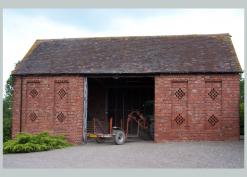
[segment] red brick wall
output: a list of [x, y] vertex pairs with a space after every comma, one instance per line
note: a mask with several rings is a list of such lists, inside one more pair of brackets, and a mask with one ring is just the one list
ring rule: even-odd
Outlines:
[[22, 114], [20, 110], [21, 102], [21, 77], [15, 77], [14, 91], [12, 135], [14, 137], [20, 130], [20, 116], [21, 118], [21, 132], [38, 133], [44, 131], [54, 134], [64, 135], [70, 142], [75, 143], [82, 143], [83, 110], [83, 78], [78, 76], [68, 77], [70, 76], [56, 77], [28, 77], [23, 77], [22, 82]]
[[[239, 139], [239, 75], [235, 74], [230, 74], [226, 75], [163, 75], [155, 77], [155, 142], [160, 142], [170, 140], [224, 140]], [[37, 133], [43, 131], [47, 131], [53, 134], [61, 134], [68, 138], [69, 141], [75, 143], [82, 143], [83, 111], [83, 77], [75, 76], [71, 76], [56, 77], [52, 76], [46, 77], [29, 77], [23, 77], [22, 82], [22, 89], [21, 88], [21, 78], [16, 76], [14, 87], [13, 118], [13, 124], [12, 133], [13, 137], [19, 132], [21, 126], [22, 132]], [[21, 89], [22, 90], [22, 110], [21, 108]], [[20, 116], [22, 123], [20, 127]]]
[[169, 140], [226, 140], [239, 139], [239, 101], [240, 97], [239, 82], [239, 74], [229, 74], [227, 75], [163, 75], [155, 77], [155, 142], [161, 142]]

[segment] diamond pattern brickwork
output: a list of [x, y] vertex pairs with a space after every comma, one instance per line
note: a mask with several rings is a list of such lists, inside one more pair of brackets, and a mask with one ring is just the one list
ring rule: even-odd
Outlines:
[[214, 115], [213, 115], [209, 117], [208, 122], [209, 122], [211, 126], [215, 126], [219, 121], [217, 117]]
[[180, 113], [175, 119], [175, 121], [179, 126], [182, 125], [185, 120], [181, 115]]
[[38, 96], [38, 92], [35, 88], [31, 90], [29, 94], [33, 97], [31, 98], [36, 98], [34, 97]]
[[33, 112], [29, 114], [29, 118], [31, 121], [35, 121], [38, 117], [36, 114], [36, 113]]
[[210, 99], [215, 100], [216, 98], [219, 94], [216, 90], [215, 88], [212, 88], [210, 92], [207, 94], [212, 98]]
[[61, 122], [63, 122], [64, 121], [66, 117], [65, 116], [61, 111], [57, 116], [57, 119]]
[[179, 99], [181, 99], [185, 96], [185, 92], [180, 88], [175, 92], [175, 96]]
[[61, 99], [63, 99], [67, 93], [62, 87], [58, 92], [57, 94], [59, 95]]

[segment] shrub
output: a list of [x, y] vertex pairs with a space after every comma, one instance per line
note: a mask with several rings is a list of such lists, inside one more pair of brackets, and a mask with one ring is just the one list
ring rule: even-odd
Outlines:
[[66, 147], [71, 146], [63, 136], [52, 136], [47, 133], [48, 132], [43, 132], [45, 133], [42, 133], [35, 135], [25, 133], [21, 133], [17, 135], [15, 139], [11, 140], [8, 140], [8, 141], [4, 143], [4, 145], [3, 149], [4, 153], [23, 153], [34, 152], [45, 151], [55, 149], [65, 148]]
[[9, 117], [5, 118], [7, 117], [3, 117], [3, 142], [5, 142], [11, 139], [11, 119]]

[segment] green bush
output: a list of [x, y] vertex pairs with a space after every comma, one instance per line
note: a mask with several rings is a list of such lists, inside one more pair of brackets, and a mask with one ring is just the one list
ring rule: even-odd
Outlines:
[[3, 142], [5, 142], [11, 139], [11, 119], [9, 118], [3, 117]]
[[58, 149], [66, 147], [71, 146], [63, 136], [52, 136], [45, 132], [35, 135], [28, 134], [26, 133], [22, 133], [18, 134], [14, 140], [8, 140], [8, 141], [4, 143], [4, 145], [3, 149], [4, 153], [23, 153], [34, 152], [45, 151], [53, 149]]

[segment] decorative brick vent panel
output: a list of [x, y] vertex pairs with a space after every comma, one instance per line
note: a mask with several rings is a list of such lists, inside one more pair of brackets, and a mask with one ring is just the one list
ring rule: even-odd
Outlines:
[[38, 92], [35, 88], [31, 90], [29, 94], [33, 97], [31, 98], [36, 98], [34, 97], [38, 96]]
[[63, 99], [67, 93], [62, 87], [58, 92], [57, 94], [59, 95], [61, 99]]
[[[237, 104], [239, 100], [239, 76], [224, 75], [220, 76], [210, 75], [206, 78], [219, 77], [219, 81], [222, 77], [222, 82], [212, 82], [204, 81], [205, 76], [191, 75], [186, 75], [186, 79], [188, 78], [189, 82], [180, 83], [174, 82], [179, 76], [168, 76], [155, 76], [155, 112], [155, 141], [160, 142], [170, 140], [218, 140], [239, 139], [239, 108]], [[43, 76], [40, 83], [27, 83], [25, 77], [21, 83], [21, 78], [17, 77], [15, 81], [14, 91], [13, 114], [13, 137], [20, 131], [20, 127], [27, 132], [51, 131], [55, 134], [66, 134], [71, 142], [81, 142], [83, 133], [83, 92], [83, 83], [81, 78], [71, 77], [68, 83], [57, 83], [53, 80], [68, 80], [68, 77], [47, 77]], [[67, 93], [62, 100], [57, 93], [63, 88]], [[35, 88], [39, 95], [34, 99], [29, 93]], [[175, 94], [180, 88], [184, 93], [181, 100]], [[217, 93], [214, 102], [209, 93], [213, 95], [214, 89]], [[20, 122], [20, 111], [22, 113], [24, 121]], [[21, 98], [23, 108], [21, 111]], [[61, 119], [64, 123], [59, 123]], [[21, 89], [23, 92], [23, 97], [21, 93]], [[80, 99], [77, 99], [79, 95]], [[33, 124], [31, 120], [34, 120]]]
[[64, 121], [66, 117], [65, 116], [61, 111], [57, 116], [57, 119], [61, 122], [63, 122]]
[[185, 96], [185, 92], [180, 88], [175, 92], [175, 96], [179, 99], [181, 99]]
[[175, 121], [179, 126], [182, 125], [185, 120], [181, 115], [180, 113], [175, 119]]
[[213, 115], [209, 117], [211, 118], [208, 119], [208, 123], [209, 122], [211, 126], [215, 126], [219, 121], [217, 117]]
[[83, 76], [56, 76], [50, 75], [48, 76], [29, 76], [21, 77], [17, 76], [15, 77], [13, 98], [13, 110], [12, 133], [13, 138], [20, 132], [24, 132], [36, 134], [44, 131], [51, 132], [55, 135], [63, 135], [72, 143], [81, 143], [83, 139], [83, 108], [84, 80]]
[[33, 112], [29, 114], [29, 118], [31, 121], [35, 121], [38, 117], [36, 114], [36, 113]]
[[219, 94], [216, 90], [215, 88], [212, 88], [210, 92], [207, 94], [212, 98], [210, 99], [215, 100], [216, 98]]

